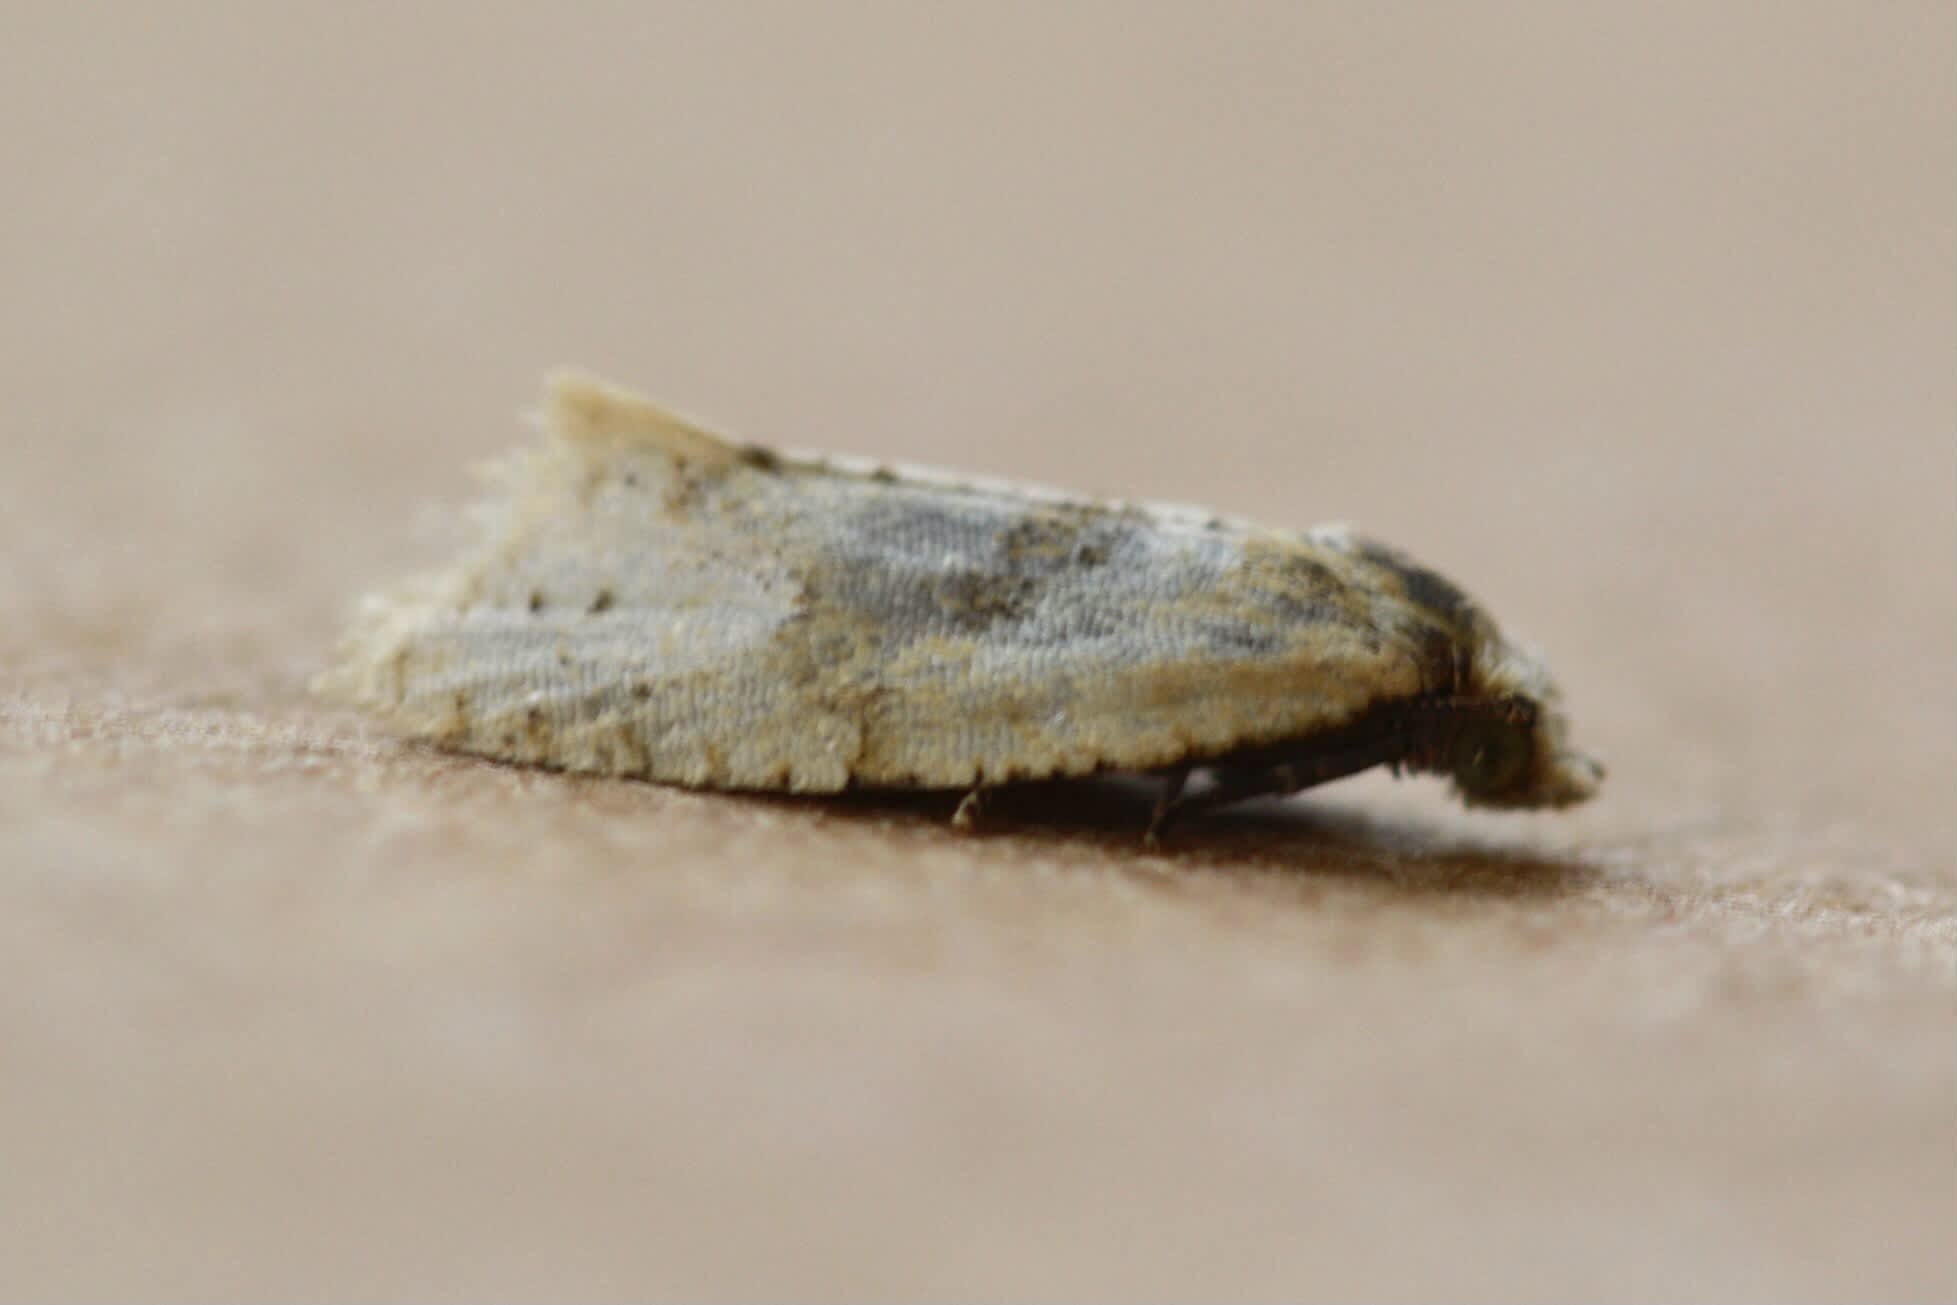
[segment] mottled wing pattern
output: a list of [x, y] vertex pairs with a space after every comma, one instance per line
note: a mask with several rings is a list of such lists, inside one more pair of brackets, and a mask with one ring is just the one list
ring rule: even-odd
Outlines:
[[1425, 614], [1377, 588], [1366, 565], [1340, 539], [1291, 536], [1175, 511], [1113, 506], [853, 469], [730, 446], [611, 393], [559, 388], [550, 445], [505, 467], [507, 494], [487, 508], [481, 544], [455, 570], [375, 599], [348, 641], [332, 680], [409, 731], [451, 747], [517, 760], [699, 785], [831, 791], [850, 785], [948, 787], [1171, 765], [1336, 724], [1379, 700], [1447, 687], [1449, 642]]

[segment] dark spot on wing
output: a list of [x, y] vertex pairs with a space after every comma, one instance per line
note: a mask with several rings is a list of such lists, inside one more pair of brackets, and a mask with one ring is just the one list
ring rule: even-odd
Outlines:
[[1286, 635], [1278, 625], [1264, 623], [1252, 623], [1240, 620], [1212, 620], [1200, 623], [1195, 632], [1206, 646], [1215, 652], [1232, 658], [1259, 659], [1279, 654], [1286, 645]]
[[[898, 485], [838, 520], [834, 562], [820, 574], [803, 577], [803, 589], [854, 613], [896, 644], [937, 634], [976, 635], [1032, 615], [1049, 585], [1111, 562], [1133, 524], [1091, 505], [1014, 503], [932, 487]], [[1085, 612], [1082, 620], [1106, 618]]]
[[1441, 575], [1421, 565], [1394, 549], [1370, 540], [1357, 539], [1354, 550], [1365, 560], [1386, 570], [1398, 578], [1409, 600], [1452, 627], [1464, 632], [1471, 626], [1476, 605], [1459, 587]]
[[[1268, 571], [1258, 589], [1259, 594], [1281, 620], [1296, 626], [1324, 624], [1352, 625], [1347, 584], [1330, 568], [1316, 559], [1297, 552], [1266, 554]], [[1247, 569], [1253, 564], [1246, 558]]]
[[1430, 692], [1460, 692], [1468, 685], [1478, 625], [1484, 620], [1475, 602], [1454, 583], [1394, 549], [1370, 540], [1355, 540], [1355, 550], [1362, 559], [1383, 569], [1398, 580], [1409, 602], [1433, 623], [1421, 637], [1419, 652], [1423, 683]]
[[1301, 552], [1287, 552], [1278, 556], [1277, 568], [1285, 577], [1300, 587], [1314, 592], [1327, 593], [1339, 591], [1344, 583], [1332, 569], [1316, 559]]
[[614, 605], [615, 599], [613, 592], [608, 588], [600, 588], [589, 605], [589, 612], [594, 615], [605, 612]]
[[1048, 511], [1034, 511], [1006, 528], [1000, 535], [997, 546], [1005, 565], [1017, 569], [1054, 566], [1070, 556], [1080, 533], [1079, 522]]
[[930, 594], [942, 619], [959, 632], [975, 633], [1023, 614], [1037, 587], [1032, 578], [1024, 574], [996, 569], [962, 569], [947, 572], [931, 585]]
[[664, 504], [670, 513], [676, 516], [684, 515], [699, 505], [707, 490], [707, 477], [696, 469], [683, 465], [676, 470], [667, 483], [663, 497]]
[[1196, 618], [1196, 636], [1221, 654], [1251, 658], [1280, 655], [1313, 628], [1337, 627], [1358, 632], [1363, 639], [1375, 634], [1348, 581], [1323, 563], [1291, 546], [1259, 540], [1245, 542], [1240, 560], [1225, 583], [1180, 605], [1182, 619]]
[[1049, 575], [1064, 568], [1092, 569], [1106, 564], [1123, 533], [1134, 531], [1135, 524], [1120, 516], [1089, 507], [1067, 504], [1034, 507], [1001, 534], [998, 546], [1002, 567], [1023, 575]]

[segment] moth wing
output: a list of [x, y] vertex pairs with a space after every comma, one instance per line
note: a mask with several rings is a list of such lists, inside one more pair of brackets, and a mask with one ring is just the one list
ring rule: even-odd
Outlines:
[[845, 705], [823, 701], [808, 667], [783, 664], [777, 635], [797, 614], [797, 586], [775, 550], [733, 512], [699, 510], [708, 503], [724, 504], [752, 454], [624, 393], [573, 375], [553, 378], [541, 420], [553, 437], [542, 450], [513, 455], [488, 473], [502, 492], [477, 509], [477, 542], [453, 567], [369, 597], [318, 688], [372, 709], [400, 731], [456, 750], [579, 771], [642, 775], [685, 784], [834, 791], [847, 785], [861, 730]]
[[858, 784], [947, 787], [1168, 766], [1302, 734], [1350, 719], [1375, 702], [1418, 694], [1448, 672], [1438, 639], [1406, 604], [1374, 589], [1363, 565], [1324, 543], [1174, 513], [1079, 502], [1038, 502], [1008, 491], [824, 475], [795, 489], [791, 549], [804, 560], [805, 619], [791, 629], [830, 690], [857, 705], [862, 747], [852, 770]]
[[379, 710], [401, 730], [455, 748], [513, 760], [701, 785], [825, 792], [853, 785], [947, 787], [1170, 765], [1301, 734], [1350, 718], [1375, 701], [1419, 692], [1434, 679], [1431, 634], [1338, 547], [1169, 510], [1138, 509], [775, 455], [731, 444], [621, 392], [571, 377], [555, 383], [544, 419], [554, 439], [502, 467], [505, 494], [484, 508], [480, 543], [452, 569], [371, 599], [324, 686]]

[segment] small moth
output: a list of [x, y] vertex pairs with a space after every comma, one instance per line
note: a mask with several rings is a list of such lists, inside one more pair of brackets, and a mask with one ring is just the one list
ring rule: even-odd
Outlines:
[[1449, 580], [1339, 525], [1284, 532], [1186, 507], [1099, 502], [1044, 488], [728, 442], [620, 389], [565, 373], [547, 385], [543, 448], [510, 456], [493, 471], [501, 492], [479, 508], [476, 540], [451, 568], [369, 597], [317, 688], [375, 710], [398, 731], [448, 748], [516, 762], [729, 790], [943, 789], [967, 793], [958, 818], [965, 824], [985, 789], [1010, 782], [1128, 771], [1162, 776], [1150, 836], [1179, 816], [1305, 788], [1376, 766], [1447, 775], [1468, 805], [1553, 808], [1588, 798], [1603, 769], [1572, 746], [1547, 669]]

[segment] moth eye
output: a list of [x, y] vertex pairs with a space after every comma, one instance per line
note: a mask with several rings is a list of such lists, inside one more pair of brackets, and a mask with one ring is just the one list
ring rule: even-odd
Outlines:
[[1514, 728], [1491, 728], [1467, 731], [1456, 743], [1454, 771], [1464, 790], [1480, 794], [1497, 794], [1513, 786], [1522, 776], [1530, 756], [1532, 746], [1526, 731]]

